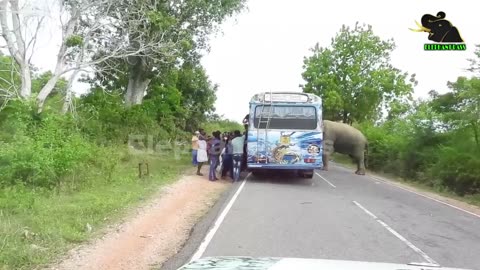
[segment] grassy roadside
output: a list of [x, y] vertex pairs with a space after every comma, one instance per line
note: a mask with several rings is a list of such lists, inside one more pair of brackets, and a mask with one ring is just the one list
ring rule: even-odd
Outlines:
[[[422, 183], [402, 178], [392, 174], [372, 171], [372, 173], [378, 176], [383, 177], [388, 179], [423, 191], [435, 193], [442, 196], [453, 199], [473, 205], [480, 207], [480, 194], [473, 195], [459, 196], [452, 192], [445, 189], [434, 188]], [[331, 156], [335, 162], [349, 168], [352, 168], [352, 170], [356, 170], [356, 165], [352, 162], [350, 158], [344, 155], [335, 153]]]
[[[174, 182], [185, 169], [189, 167], [190, 156], [184, 156], [172, 162], [171, 156], [155, 156], [143, 154], [129, 156], [116, 166], [110, 182], [98, 179], [98, 184], [83, 188], [78, 191], [68, 193], [64, 192], [58, 193], [17, 188], [8, 190], [0, 190], [0, 269], [31, 269], [51, 262], [75, 245], [95, 236], [108, 224], [117, 221], [125, 214], [127, 209], [139, 204], [155, 192], [160, 186]], [[139, 180], [138, 171], [138, 163], [143, 160], [148, 160], [150, 172], [150, 176]]]

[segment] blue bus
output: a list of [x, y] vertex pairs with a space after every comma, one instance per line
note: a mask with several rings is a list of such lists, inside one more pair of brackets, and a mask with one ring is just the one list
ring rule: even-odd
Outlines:
[[262, 92], [251, 97], [248, 121], [246, 156], [247, 169], [254, 174], [271, 170], [296, 170], [302, 177], [312, 178], [316, 169], [322, 168], [323, 164], [322, 156], [323, 152], [323, 138], [322, 103], [321, 98], [313, 94], [297, 92]]

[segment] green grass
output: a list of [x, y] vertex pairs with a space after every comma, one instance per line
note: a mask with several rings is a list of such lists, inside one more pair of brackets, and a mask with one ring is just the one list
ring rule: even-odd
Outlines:
[[[95, 236], [108, 224], [117, 221], [126, 213], [129, 208], [137, 205], [157, 191], [160, 186], [174, 182], [182, 172], [189, 167], [190, 156], [185, 156], [178, 160], [172, 161], [171, 157], [148, 156], [143, 154], [130, 156], [118, 165], [110, 181], [99, 179], [97, 183], [89, 187], [85, 187], [77, 191], [63, 192], [39, 191], [18, 187], [7, 190], [0, 190], [0, 269], [30, 269], [52, 262], [76, 244], [83, 242]], [[149, 163], [150, 176], [139, 180], [138, 173], [138, 161], [147, 159]]]
[[[390, 173], [371, 171], [375, 174], [393, 181], [401, 183], [411, 187], [416, 188], [423, 191], [431, 192], [453, 199], [467, 203], [477, 206], [480, 206], [480, 194], [461, 196], [456, 195], [455, 193], [446, 189], [442, 189], [437, 187], [432, 187], [423, 183], [409, 179], [402, 178]], [[348, 156], [335, 153], [331, 156], [335, 162], [351, 169], [355, 171], [356, 166], [351, 160]]]

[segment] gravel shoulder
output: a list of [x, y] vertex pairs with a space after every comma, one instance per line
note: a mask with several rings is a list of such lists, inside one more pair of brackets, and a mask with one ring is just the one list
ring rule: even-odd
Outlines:
[[[62, 261], [46, 269], [147, 269], [158, 268], [169, 258], [175, 255], [182, 247], [188, 239], [193, 226], [199, 221], [202, 216], [208, 212], [223, 192], [231, 186], [230, 182], [221, 180], [214, 182], [209, 181], [205, 176], [196, 176], [192, 170], [185, 175], [178, 181], [161, 189], [149, 202], [133, 211], [126, 217], [124, 222], [110, 226], [102, 236], [71, 250], [63, 261]], [[207, 174], [208, 166], [202, 173]]]

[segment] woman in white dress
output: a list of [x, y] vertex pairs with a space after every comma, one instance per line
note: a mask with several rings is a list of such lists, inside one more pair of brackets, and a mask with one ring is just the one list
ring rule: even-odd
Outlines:
[[201, 134], [199, 137], [197, 155], [197, 160], [198, 164], [197, 169], [197, 175], [203, 176], [202, 172], [201, 174], [201, 169], [204, 163], [208, 161], [207, 146], [207, 144], [205, 140], [204, 134]]

